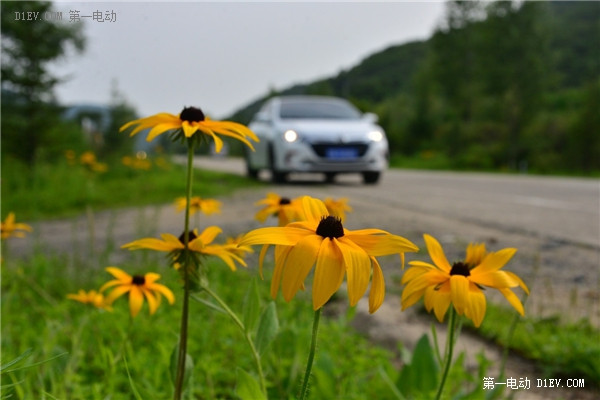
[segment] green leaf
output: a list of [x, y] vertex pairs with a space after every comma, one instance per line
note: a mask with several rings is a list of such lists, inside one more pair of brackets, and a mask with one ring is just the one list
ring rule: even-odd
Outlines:
[[[179, 348], [179, 341], [175, 346], [171, 354], [170, 359], [170, 364], [169, 369], [172, 383], [175, 384], [177, 373], [178, 356]], [[189, 379], [192, 374], [194, 367], [194, 363], [192, 357], [186, 353], [185, 358], [184, 374], [183, 387], [185, 387]]]
[[403, 394], [409, 397], [421, 397], [415, 394], [423, 395], [437, 388], [438, 378], [438, 365], [435, 359], [434, 351], [426, 334], [423, 334], [417, 344], [412, 355], [411, 361], [403, 367], [397, 382], [397, 386]]
[[32, 354], [32, 348], [29, 348], [24, 352], [16, 358], [12, 360], [5, 364], [0, 365], [0, 372], [3, 372], [6, 368], [10, 367], [27, 358]]
[[279, 329], [279, 326], [275, 303], [271, 301], [262, 313], [260, 318], [255, 341], [258, 353], [262, 355], [268, 346], [273, 340], [277, 334]]
[[260, 298], [257, 284], [256, 283], [256, 278], [253, 278], [250, 283], [244, 297], [243, 308], [243, 321], [245, 328], [246, 332], [250, 332], [255, 325], [260, 313]]
[[254, 377], [242, 369], [238, 367], [236, 371], [237, 373], [237, 382], [235, 392], [238, 397], [243, 400], [266, 400], [266, 396], [262, 392], [259, 384]]
[[415, 348], [411, 364], [412, 370], [412, 380], [417, 390], [423, 393], [436, 389], [438, 384], [438, 365], [435, 359], [434, 351], [429, 342], [428, 336], [424, 334], [418, 342]]

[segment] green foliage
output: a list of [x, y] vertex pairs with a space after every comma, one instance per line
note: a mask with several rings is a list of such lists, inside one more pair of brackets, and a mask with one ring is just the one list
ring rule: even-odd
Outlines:
[[[10, 158], [2, 158], [3, 210], [13, 211], [24, 220], [71, 215], [83, 211], [89, 205], [95, 210], [121, 206], [159, 204], [173, 201], [185, 191], [184, 167], [167, 162], [164, 158], [159, 157], [151, 160], [150, 170], [136, 169], [123, 165], [120, 159], [109, 160], [107, 172], [101, 173], [90, 171], [82, 165], [69, 165], [65, 158], [53, 164], [42, 162], [28, 165], [18, 160]], [[222, 173], [200, 170], [193, 177], [203, 187], [203, 195], [207, 197], [230, 193], [233, 189], [257, 184], [244, 178]]]
[[600, 59], [597, 50], [600, 39], [600, 5], [596, 2], [480, 2], [448, 1], [445, 19], [429, 40], [394, 46], [365, 58], [359, 65], [332, 77], [270, 93], [235, 113], [231, 118], [246, 124], [265, 100], [276, 94], [316, 94], [340, 96], [349, 99], [361, 110], [376, 112], [388, 136], [392, 158], [402, 157], [417, 161], [423, 152], [435, 152], [439, 156], [421, 164], [425, 168], [442, 168], [578, 174], [597, 174], [600, 170], [600, 154], [598, 116]]
[[547, 377], [562, 377], [583, 378], [592, 382], [600, 382], [600, 366], [597, 362], [600, 357], [600, 332], [584, 320], [574, 323], [562, 323], [556, 318], [525, 318], [518, 323], [512, 336], [510, 343], [506, 343], [509, 325], [505, 322], [513, 317], [515, 312], [489, 303], [484, 322], [477, 331], [482, 335], [504, 346], [508, 345], [511, 350], [516, 352], [536, 361]]
[[424, 397], [427, 393], [431, 393], [437, 389], [439, 382], [439, 373], [440, 369], [434, 355], [434, 351], [429, 342], [428, 336], [424, 334], [417, 343], [412, 355], [411, 361], [403, 366], [397, 382], [397, 386], [404, 395], [411, 398], [418, 397]]
[[[170, 358], [178, 336], [181, 302], [179, 274], [166, 268], [163, 255], [153, 253], [138, 263], [135, 257], [123, 261], [123, 268], [131, 274], [155, 271], [161, 274], [161, 281], [175, 292], [176, 300], [174, 307], [163, 302], [154, 315], [150, 316], [146, 304], [136, 319], [130, 319], [126, 296], [116, 301], [113, 312], [102, 311], [65, 298], [67, 293], [96, 288], [110, 278], [107, 273], [65, 256], [33, 255], [30, 259], [21, 261], [4, 260], [2, 271], [2, 358], [11, 361], [31, 347], [33, 351], [27, 360], [46, 360], [65, 352], [69, 354], [32, 367], [3, 375], [3, 384], [14, 384], [15, 398], [38, 398], [103, 399], [109, 394], [115, 398], [128, 398], [134, 386], [140, 398], [170, 398], [172, 387], [169, 371]], [[256, 398], [257, 389], [254, 362], [242, 338], [243, 333], [226, 316], [193, 301], [191, 309], [188, 351], [195, 361], [188, 386], [189, 398]], [[374, 398], [388, 399], [384, 384], [373, 369], [373, 365], [380, 365], [393, 374], [392, 354], [374, 346], [349, 328], [345, 318], [323, 318], [321, 326], [320, 347], [315, 366], [315, 384], [312, 390], [312, 398], [329, 398], [324, 393], [335, 393], [336, 397], [348, 399]], [[280, 332], [263, 354], [263, 364], [268, 383], [269, 399], [287, 398], [298, 390], [310, 336], [312, 313], [309, 296], [300, 297], [289, 303], [277, 300]], [[240, 316], [243, 308], [243, 291], [257, 271], [241, 270], [233, 273], [221, 262], [214, 261], [205, 265], [211, 285]], [[257, 287], [262, 304], [269, 304], [268, 275], [265, 281], [258, 281]], [[334, 382], [333, 386], [326, 388], [324, 382]], [[352, 357], [346, 357], [348, 349], [352, 349]]]
[[34, 1], [22, 2], [1, 1], [2, 65], [2, 127], [3, 145], [8, 145], [8, 149], [3, 148], [3, 155], [9, 153], [30, 162], [37, 156], [38, 149], [44, 141], [48, 141], [49, 129], [59, 121], [57, 108], [53, 103], [53, 89], [60, 79], [50, 73], [49, 66], [51, 62], [61, 57], [71, 47], [78, 51], [82, 51], [85, 43], [80, 24], [61, 24], [41, 18], [33, 21], [17, 19], [15, 13], [30, 12], [42, 14], [52, 11], [51, 3]]

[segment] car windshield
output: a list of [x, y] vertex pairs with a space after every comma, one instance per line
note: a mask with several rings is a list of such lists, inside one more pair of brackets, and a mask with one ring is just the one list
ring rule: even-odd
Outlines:
[[358, 119], [362, 116], [358, 111], [348, 104], [343, 102], [321, 101], [311, 101], [282, 101], [280, 109], [280, 119]]

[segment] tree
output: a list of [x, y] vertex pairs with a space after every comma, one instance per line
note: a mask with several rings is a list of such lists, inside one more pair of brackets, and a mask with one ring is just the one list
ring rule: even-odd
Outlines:
[[[58, 21], [48, 21], [42, 17], [53, 11], [50, 2], [9, 2], [5, 1], [1, 3], [1, 46], [2, 60], [1, 67], [3, 152], [7, 152], [30, 162], [35, 158], [37, 150], [45, 135], [57, 121], [59, 111], [55, 102], [53, 88], [62, 80], [49, 71], [49, 64], [65, 55], [68, 49], [72, 48], [79, 52], [83, 51], [85, 42], [81, 29], [82, 24], [69, 24]], [[16, 17], [23, 15], [37, 16], [36, 20], [28, 20]]]

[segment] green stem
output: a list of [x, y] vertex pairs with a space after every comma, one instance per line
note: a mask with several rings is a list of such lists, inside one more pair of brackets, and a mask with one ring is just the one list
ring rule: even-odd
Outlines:
[[435, 400], [439, 400], [441, 397], [448, 373], [452, 362], [455, 339], [454, 337], [456, 325], [456, 313], [452, 306], [450, 309], [450, 321], [448, 327], [447, 344], [446, 349], [444, 371], [443, 369], [442, 377]]
[[317, 337], [320, 318], [322, 307], [314, 312], [314, 318], [313, 323], [311, 343], [305, 373], [303, 382], [300, 394], [299, 399], [302, 400], [306, 399], [308, 392], [309, 381], [310, 377], [315, 354], [316, 350]]
[[192, 190], [193, 162], [194, 150], [193, 142], [190, 138], [188, 142], [187, 176], [186, 191], [186, 201], [184, 237], [184, 244], [185, 258], [183, 267], [184, 289], [184, 294], [180, 330], [180, 339], [178, 349], [178, 353], [177, 370], [175, 382], [174, 400], [180, 400], [183, 393], [183, 387], [187, 349], [188, 322], [189, 316], [190, 280], [190, 272], [189, 274], [190, 263], [188, 246], [189, 242], [189, 232], [190, 202]]
[[266, 389], [266, 385], [259, 354], [253, 342], [249, 332], [247, 332], [244, 324], [239, 318], [218, 295], [214, 292], [207, 286], [203, 284], [202, 289], [212, 297], [219, 305], [230, 317], [239, 328], [242, 332], [247, 343], [251, 350], [256, 366], [257, 372], [258, 372], [261, 389], [264, 394], [267, 395]]

